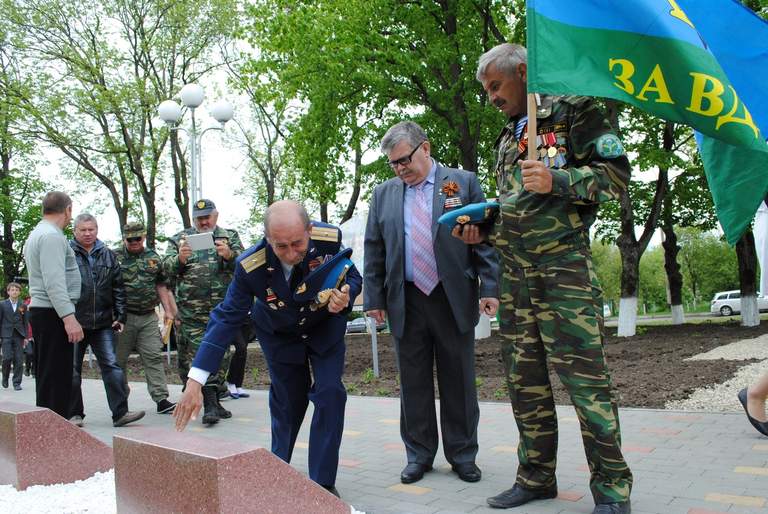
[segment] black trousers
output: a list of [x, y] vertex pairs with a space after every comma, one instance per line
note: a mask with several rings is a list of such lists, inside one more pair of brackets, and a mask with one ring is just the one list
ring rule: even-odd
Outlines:
[[244, 378], [247, 356], [247, 346], [249, 342], [251, 330], [249, 326], [244, 326], [236, 334], [233, 343], [235, 348], [235, 352], [232, 357], [230, 363], [227, 376], [227, 382], [237, 387], [242, 387]]
[[29, 308], [29, 317], [36, 344], [36, 405], [50, 409], [68, 420], [71, 400], [73, 365], [74, 345], [70, 343], [62, 321], [53, 308], [34, 308]]
[[440, 284], [427, 296], [411, 283], [405, 282], [406, 315], [403, 337], [394, 339], [398, 367], [401, 379], [401, 408], [400, 427], [409, 463], [432, 464], [438, 448], [438, 435], [434, 388], [433, 369], [436, 368], [440, 403], [440, 423], [445, 457], [450, 464], [474, 462], [478, 450], [477, 433], [479, 410], [475, 381], [474, 330], [463, 333], [459, 331], [443, 288]]
[[10, 338], [2, 338], [2, 379], [4, 384], [8, 382], [9, 376], [13, 367], [13, 377], [12, 381], [14, 386], [21, 384], [23, 372], [23, 337], [15, 334]]

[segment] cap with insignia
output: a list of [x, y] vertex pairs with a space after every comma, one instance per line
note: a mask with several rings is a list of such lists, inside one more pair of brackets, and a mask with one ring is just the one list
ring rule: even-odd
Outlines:
[[328, 303], [330, 296], [330, 292], [334, 289], [338, 289], [344, 281], [348, 270], [353, 266], [353, 262], [349, 258], [352, 253], [352, 248], [347, 248], [342, 250], [337, 254], [326, 261], [309, 273], [299, 285], [294, 293], [294, 300], [298, 302], [304, 302], [313, 301], [321, 307]]
[[497, 202], [482, 202], [480, 203], [473, 203], [457, 209], [449, 211], [440, 216], [438, 222], [452, 227], [455, 225], [493, 223], [499, 211], [500, 207]]
[[209, 215], [213, 211], [217, 209], [214, 202], [208, 199], [200, 199], [193, 204], [192, 214], [193, 218], [195, 218]]
[[126, 239], [136, 237], [141, 237], [146, 235], [146, 231], [145, 227], [143, 223], [139, 221], [135, 221], [127, 223], [123, 226], [123, 237]]

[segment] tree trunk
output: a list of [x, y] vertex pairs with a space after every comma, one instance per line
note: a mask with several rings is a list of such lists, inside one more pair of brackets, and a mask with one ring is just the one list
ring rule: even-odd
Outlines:
[[[4, 280], [5, 284], [12, 281], [18, 272], [14, 256], [13, 245], [14, 241], [12, 216], [8, 216], [8, 213], [3, 213], [3, 228], [2, 239], [0, 242], [0, 252], [2, 252], [2, 264]], [[4, 150], [0, 155], [2, 162], [2, 168], [0, 172], [0, 193], [7, 199], [11, 200], [10, 195], [10, 154]], [[10, 212], [10, 205], [8, 208]]]
[[188, 178], [187, 168], [185, 160], [179, 144], [178, 135], [178, 131], [171, 131], [171, 145], [172, 165], [174, 173], [174, 201], [179, 211], [184, 229], [191, 227], [191, 221], [189, 207]]
[[328, 202], [323, 200], [320, 204], [321, 220], [322, 222], [327, 223], [328, 223]]
[[[621, 337], [627, 337], [635, 335], [636, 329], [636, 315], [637, 297], [639, 282], [639, 267], [640, 259], [647, 247], [658, 224], [662, 205], [668, 189], [668, 169], [660, 166], [653, 199], [650, 208], [650, 212], [643, 226], [643, 232], [638, 240], [635, 235], [635, 223], [632, 202], [628, 191], [624, 192], [619, 199], [620, 205], [620, 217], [621, 233], [617, 240], [617, 245], [620, 251], [622, 263], [621, 286], [621, 297], [619, 313], [619, 328], [616, 334]], [[663, 129], [663, 141], [662, 146], [665, 151], [671, 151], [673, 146], [674, 124], [670, 122], [666, 122]], [[618, 116], [617, 103], [613, 101], [607, 101], [609, 119], [614, 126], [618, 128]], [[633, 308], [633, 312], [626, 311]]]
[[342, 224], [348, 220], [353, 216], [360, 193], [361, 186], [362, 166], [362, 153], [359, 143], [355, 149], [354, 176], [353, 188], [351, 196], [346, 209], [339, 224]]
[[682, 297], [683, 279], [680, 266], [677, 260], [677, 256], [680, 250], [673, 224], [672, 207], [672, 198], [666, 197], [664, 204], [664, 209], [662, 229], [664, 234], [664, 241], [661, 243], [664, 249], [665, 267], [669, 292], [669, 303], [672, 314], [672, 324], [680, 324], [684, 323], [684, 312], [682, 306]]
[[750, 228], [748, 229], [736, 244], [736, 250], [739, 272], [739, 277], [741, 296], [741, 326], [755, 326], [759, 325], [760, 321], [757, 305], [757, 258], [754, 241], [754, 236]]

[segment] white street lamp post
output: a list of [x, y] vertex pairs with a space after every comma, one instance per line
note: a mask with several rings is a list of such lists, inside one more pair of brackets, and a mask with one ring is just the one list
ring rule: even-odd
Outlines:
[[212, 126], [198, 132], [195, 117], [195, 109], [203, 103], [205, 93], [202, 87], [196, 84], [187, 84], [180, 90], [180, 96], [183, 104], [191, 111], [191, 131], [177, 125], [182, 116], [181, 106], [173, 100], [163, 101], [158, 108], [158, 116], [169, 126], [170, 130], [180, 130], [186, 133], [190, 141], [191, 185], [190, 189], [192, 205], [202, 197], [201, 145], [202, 136], [210, 130], [223, 130], [226, 123], [233, 118], [233, 106], [224, 100], [217, 101], [212, 107], [210, 113], [221, 126]]

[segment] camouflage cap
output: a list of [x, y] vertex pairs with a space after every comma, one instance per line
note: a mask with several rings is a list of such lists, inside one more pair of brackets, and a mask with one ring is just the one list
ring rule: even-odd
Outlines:
[[210, 215], [212, 211], [217, 210], [214, 202], [208, 199], [200, 199], [193, 204], [192, 214], [193, 218]]
[[146, 235], [146, 230], [143, 222], [138, 221], [134, 221], [125, 224], [123, 228], [123, 238], [140, 237]]

